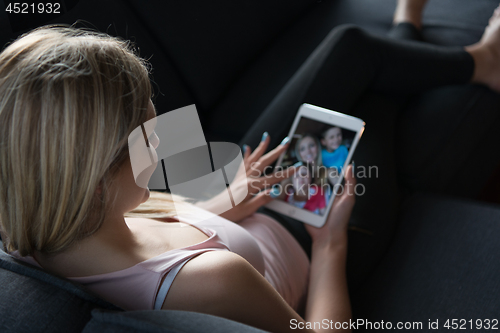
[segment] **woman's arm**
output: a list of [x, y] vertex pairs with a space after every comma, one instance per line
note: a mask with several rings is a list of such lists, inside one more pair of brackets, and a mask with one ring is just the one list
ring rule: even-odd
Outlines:
[[[306, 225], [307, 230], [311, 236], [313, 242], [310, 272], [310, 281], [305, 316], [307, 321], [316, 322], [325, 319], [333, 321], [333, 325], [348, 322], [351, 317], [351, 310], [345, 271], [347, 248], [347, 226], [355, 200], [354, 190], [355, 182], [351, 171], [352, 165], [346, 171], [346, 181], [341, 195], [336, 197], [326, 223], [321, 229]], [[344, 324], [347, 332], [349, 326]]]
[[335, 323], [341, 327], [343, 322], [347, 332], [349, 327], [348, 323], [351, 318], [351, 309], [347, 286], [345, 267], [347, 250], [345, 246], [336, 246], [334, 245], [320, 246], [313, 244], [311, 265], [310, 270], [310, 279], [305, 318], [308, 322], [322, 322], [326, 320], [331, 323], [331, 326], [335, 327]]
[[[261, 274], [257, 271], [244, 259], [234, 253], [226, 251], [212, 251], [200, 255], [187, 262], [179, 272], [172, 285], [163, 305], [162, 309], [193, 311], [222, 317], [272, 332], [285, 332], [298, 331], [291, 329], [291, 321], [303, 322], [302, 318], [291, 308]], [[308, 329], [300, 332], [313, 332]]]
[[[199, 312], [219, 316], [273, 332], [296, 332], [298, 328], [305, 327], [305, 321], [287, 304], [270, 284], [244, 259], [233, 253], [225, 251], [212, 251], [200, 255], [190, 260], [180, 271], [174, 281], [163, 305], [163, 309], [170, 309]], [[321, 229], [307, 226], [314, 241], [310, 274], [309, 291], [306, 307], [306, 322], [319, 323], [313, 330], [304, 329], [300, 332], [319, 332], [332, 331], [336, 322], [348, 322], [351, 317], [350, 305], [345, 274], [345, 266], [347, 242], [347, 224], [354, 201], [353, 190], [354, 181], [349, 175], [346, 179], [346, 189], [342, 196], [337, 197], [327, 222]]]

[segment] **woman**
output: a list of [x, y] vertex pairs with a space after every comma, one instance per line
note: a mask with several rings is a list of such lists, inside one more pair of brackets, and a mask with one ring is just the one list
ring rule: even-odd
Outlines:
[[[345, 272], [347, 241], [347, 224], [354, 202], [353, 190], [355, 182], [351, 174], [347, 172], [344, 194], [337, 198], [325, 226], [319, 229], [305, 226], [312, 239], [312, 256], [310, 264], [294, 239], [274, 220], [252, 212], [270, 199], [267, 190], [247, 199], [225, 215], [240, 224], [241, 228], [218, 216], [207, 216], [228, 235], [212, 231], [212, 225], [196, 225], [176, 219], [168, 196], [162, 200], [162, 207], [155, 210], [167, 223], [147, 218], [128, 219], [123, 216], [148, 199], [149, 192], [134, 183], [126, 144], [129, 132], [156, 115], [150, 99], [151, 92], [146, 68], [125, 43], [105, 36], [71, 29], [48, 29], [32, 32], [9, 46], [0, 56], [0, 218], [5, 241], [11, 252], [55, 274], [86, 283], [98, 293], [119, 299], [132, 308], [136, 302], [146, 307], [195, 311], [222, 316], [273, 332], [290, 331], [292, 322], [320, 322], [326, 318], [334, 322], [346, 322], [351, 317]], [[495, 87], [496, 81], [491, 81], [492, 40], [498, 41], [498, 20], [496, 15], [482, 43], [467, 50], [477, 66], [467, 79]], [[271, 163], [288, 147], [285, 143], [264, 155], [271, 138], [265, 138], [253, 152], [245, 151], [245, 164], [257, 162], [262, 169]], [[298, 281], [293, 274], [284, 279], [278, 273], [281, 268], [292, 271], [298, 265]], [[303, 320], [296, 311], [305, 292], [308, 289]], [[181, 208], [192, 211], [195, 217], [207, 213], [187, 204]], [[264, 179], [256, 177], [249, 188], [263, 187]], [[291, 286], [295, 284], [290, 296], [275, 290]], [[233, 233], [245, 240], [229, 246]], [[438, 84], [460, 81], [453, 77]], [[458, 60], [454, 66], [461, 67], [464, 60]], [[276, 183], [282, 179], [276, 175], [272, 181]], [[245, 247], [233, 252], [239, 243]]]
[[[206, 224], [176, 220], [170, 196], [164, 196], [159, 209], [148, 210], [162, 216], [162, 222], [147, 218], [124, 218], [125, 214], [149, 199], [149, 190], [138, 187], [135, 183], [128, 154], [127, 139], [132, 130], [156, 115], [150, 99], [151, 91], [147, 68], [126, 43], [104, 35], [67, 28], [42, 28], [26, 35], [8, 47], [0, 56], [1, 136], [1, 220], [5, 243], [14, 256], [55, 274], [83, 284], [103, 297], [127, 309], [172, 309], [198, 311], [232, 319], [271, 331], [286, 331], [290, 320], [303, 321], [296, 311], [302, 307], [308, 289], [307, 307], [316, 310], [305, 318], [313, 320], [325, 317], [345, 321], [350, 317], [344, 270], [345, 261], [346, 219], [354, 201], [353, 196], [343, 196], [325, 229], [332, 229], [326, 233], [310, 232], [317, 240], [318, 253], [312, 263], [312, 287], [308, 288], [309, 261], [296, 241], [275, 220], [252, 212], [270, 199], [266, 190], [255, 196], [249, 195], [245, 202], [225, 214], [242, 227], [186, 203], [184, 208]], [[263, 170], [287, 148], [285, 144], [264, 155], [270, 140], [264, 140], [254, 152], [246, 151], [244, 158], [246, 165], [258, 163]], [[253, 178], [249, 189], [264, 188], [264, 180], [278, 182], [281, 178]], [[323, 296], [325, 289], [340, 300], [332, 307]], [[148, 139], [154, 149], [160, 144], [154, 135]], [[314, 275], [319, 270], [326, 272]]]

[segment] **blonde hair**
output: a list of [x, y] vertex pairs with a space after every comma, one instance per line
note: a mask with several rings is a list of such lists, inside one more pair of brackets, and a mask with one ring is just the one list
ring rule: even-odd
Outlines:
[[[64, 250], [74, 242], [96, 232], [104, 221], [108, 200], [108, 190], [113, 174], [128, 157], [127, 138], [131, 131], [147, 120], [147, 108], [152, 93], [147, 64], [137, 56], [134, 49], [128, 42], [100, 33], [60, 26], [39, 28], [23, 36], [6, 48], [0, 55], [0, 226], [6, 236], [7, 250], [18, 250], [21, 256], [33, 254], [35, 250], [49, 254]], [[172, 210], [171, 198], [164, 195], [162, 201], [170, 204], [157, 211], [167, 217]]]

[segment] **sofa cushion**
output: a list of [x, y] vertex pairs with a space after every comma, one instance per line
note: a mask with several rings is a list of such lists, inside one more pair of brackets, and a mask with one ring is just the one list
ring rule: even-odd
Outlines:
[[[424, 331], [428, 329], [428, 321], [434, 322], [438, 319], [441, 331], [447, 319], [483, 319], [498, 319], [500, 308], [498, 297], [500, 293], [500, 267], [498, 263], [500, 259], [500, 207], [479, 203], [420, 194], [410, 198], [405, 206], [400, 223], [393, 242], [382, 262], [360, 290], [353, 295], [352, 300], [355, 317], [373, 322], [389, 321], [395, 324], [399, 322], [422, 322]], [[469, 327], [466, 331], [474, 331]]]
[[476, 199], [489, 180], [490, 176], [500, 163], [500, 155], [495, 152], [500, 143], [500, 132], [496, 129], [500, 119], [500, 95], [482, 86], [464, 85], [445, 87], [429, 91], [414, 99], [401, 116], [397, 128], [397, 150], [399, 178], [402, 186], [414, 191], [438, 193]]
[[99, 308], [120, 311], [117, 307], [91, 294], [81, 287], [70, 282], [47, 273], [35, 267], [18, 261], [4, 252], [0, 250], [0, 308], [0, 332], [80, 332], [90, 319], [92, 309]]

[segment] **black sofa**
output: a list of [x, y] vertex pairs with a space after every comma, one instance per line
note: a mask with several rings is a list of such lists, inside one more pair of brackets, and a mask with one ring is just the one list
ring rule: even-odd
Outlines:
[[[500, 96], [483, 87], [462, 86], [436, 89], [413, 99], [398, 121], [398, 157], [400, 186], [410, 193], [402, 208], [399, 226], [391, 246], [381, 262], [367, 280], [351, 294], [355, 318], [370, 321], [423, 322], [423, 331], [429, 330], [427, 323], [439, 320], [439, 330], [445, 330], [446, 319], [495, 319], [500, 309], [496, 299], [499, 292], [496, 236], [499, 231], [500, 208], [475, 201], [500, 161], [494, 149], [500, 142], [500, 132], [495, 129], [500, 113]], [[384, 34], [389, 30], [395, 0], [307, 0], [180, 2], [148, 1], [89, 1], [64, 1], [63, 15], [54, 18], [29, 20], [0, 13], [0, 42], [4, 44], [26, 30], [45, 23], [73, 23], [79, 19], [87, 21], [86, 25], [136, 41], [142, 56], [150, 58], [157, 92], [156, 105], [160, 113], [196, 103], [208, 141], [221, 140], [238, 142], [293, 74], [332, 28], [343, 23], [357, 24], [377, 34]], [[0, 332], [62, 331], [66, 332], [95, 331], [101, 332], [146, 331], [204, 332], [209, 331], [257, 331], [247, 326], [206, 315], [171, 311], [124, 312], [73, 284], [16, 261], [2, 253], [0, 257]], [[491, 0], [431, 0], [424, 14], [424, 39], [440, 45], [461, 46], [477, 42], [498, 2]], [[462, 136], [471, 126], [482, 130], [471, 140]], [[435, 105], [434, 94], [447, 95], [446, 102]], [[445, 172], [457, 163], [466, 166], [451, 173]], [[424, 127], [426, 134], [424, 141], [415, 141]], [[458, 153], [454, 148], [458, 145], [464, 148]]]

